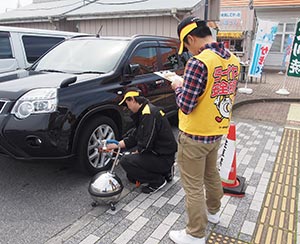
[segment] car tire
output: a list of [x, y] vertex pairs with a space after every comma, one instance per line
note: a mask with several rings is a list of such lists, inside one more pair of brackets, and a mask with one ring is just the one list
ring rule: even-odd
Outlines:
[[112, 165], [111, 153], [102, 153], [98, 151], [100, 141], [106, 139], [116, 139], [118, 134], [118, 129], [114, 121], [108, 117], [104, 116], [99, 116], [101, 117], [96, 117], [91, 120], [89, 120], [81, 130], [81, 133], [78, 142], [78, 161], [80, 170], [91, 175], [94, 175], [99, 172], [110, 169]]

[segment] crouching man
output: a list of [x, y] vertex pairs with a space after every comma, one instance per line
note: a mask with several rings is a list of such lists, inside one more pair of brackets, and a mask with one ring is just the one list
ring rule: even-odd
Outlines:
[[[129, 181], [134, 182], [139, 181], [142, 185], [142, 192], [147, 194], [155, 192], [165, 186], [166, 182], [172, 180], [174, 172], [174, 166], [175, 154], [177, 150], [177, 144], [170, 125], [168, 119], [164, 116], [164, 112], [149, 102], [146, 98], [141, 95], [141, 91], [136, 88], [131, 88], [126, 91], [122, 101], [118, 105], [127, 105], [128, 109], [133, 113], [131, 117], [134, 121], [135, 127], [129, 134], [119, 142], [119, 147], [129, 149], [136, 148], [135, 152], [128, 155], [125, 155], [121, 158], [120, 163], [124, 170], [126, 171]], [[108, 144], [106, 149], [113, 149], [117, 148], [117, 144]]]

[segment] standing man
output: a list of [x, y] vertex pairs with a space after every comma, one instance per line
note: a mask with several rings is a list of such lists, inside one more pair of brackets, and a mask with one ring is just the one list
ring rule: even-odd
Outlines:
[[[173, 177], [173, 166], [177, 149], [177, 144], [168, 120], [165, 116], [164, 112], [149, 102], [146, 98], [141, 95], [141, 91], [134, 87], [127, 90], [122, 100], [118, 105], [127, 105], [128, 109], [134, 114], [131, 115], [135, 125], [135, 129], [131, 131], [131, 133], [118, 143], [121, 148], [131, 149], [135, 148], [136, 152], [123, 156], [119, 162], [127, 174], [127, 178], [133, 182], [139, 181], [142, 184], [147, 183], [142, 188], [142, 192], [147, 194], [156, 192], [164, 186], [167, 181], [171, 181]], [[116, 144], [108, 144], [106, 149], [114, 149], [118, 147]]]
[[219, 221], [221, 203], [221, 199], [223, 195], [223, 190], [218, 170], [216, 165], [219, 146], [223, 134], [227, 134], [230, 124], [231, 111], [237, 84], [239, 73], [239, 63], [238, 58], [226, 49], [224, 47], [223, 43], [218, 43], [214, 41], [210, 30], [205, 21], [201, 21], [199, 18], [190, 16], [183, 20], [178, 26], [178, 35], [181, 41], [179, 52], [181, 54], [185, 47], [193, 55], [186, 64], [183, 80], [179, 80], [172, 83], [172, 87], [175, 91], [177, 104], [179, 107], [179, 120], [178, 153], [177, 161], [179, 166], [182, 184], [186, 194], [185, 202], [188, 219], [186, 228], [180, 231], [171, 231], [169, 234], [170, 238], [177, 244], [205, 244], [205, 232], [208, 221], [217, 224]]

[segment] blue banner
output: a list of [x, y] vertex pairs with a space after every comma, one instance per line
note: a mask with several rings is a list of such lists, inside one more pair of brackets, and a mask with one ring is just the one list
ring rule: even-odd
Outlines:
[[259, 24], [257, 30], [255, 43], [253, 51], [252, 58], [250, 61], [249, 73], [247, 74], [250, 76], [260, 78], [265, 60], [266, 57], [270, 50], [274, 40], [277, 32], [278, 22], [273, 22], [269, 21], [259, 20]]

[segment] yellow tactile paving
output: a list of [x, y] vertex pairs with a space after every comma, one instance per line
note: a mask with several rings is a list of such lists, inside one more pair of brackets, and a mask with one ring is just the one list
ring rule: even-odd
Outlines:
[[206, 243], [209, 244], [247, 244], [247, 242], [244, 242], [240, 240], [227, 236], [213, 232], [212, 232], [209, 237]]
[[[261, 211], [260, 218], [257, 223], [256, 230], [251, 243], [255, 244], [268, 243], [280, 244], [283, 243], [296, 243], [297, 214], [297, 207], [298, 199], [297, 192], [299, 168], [299, 146], [300, 130], [288, 128], [285, 128], [275, 163], [274, 168]], [[292, 112], [289, 118], [296, 119], [296, 117], [292, 117]]]
[[[264, 202], [261, 209], [260, 218], [257, 222], [256, 229], [252, 239], [251, 244], [296, 244], [297, 210], [298, 197], [297, 192], [299, 169], [300, 163], [298, 159], [300, 158], [299, 152], [300, 142], [300, 104], [291, 104], [290, 107], [287, 119], [287, 123], [284, 130], [279, 150], [276, 158], [273, 172], [266, 194]], [[206, 243], [213, 244], [246, 244], [246, 242], [227, 236], [213, 232], [212, 231]]]
[[300, 112], [299, 114], [300, 108], [300, 104], [291, 104], [290, 107], [287, 118], [287, 120], [294, 121], [300, 121]]
[[289, 128], [300, 130], [300, 104], [290, 104], [289, 113], [288, 111], [287, 119], [287, 123], [286, 127]]

